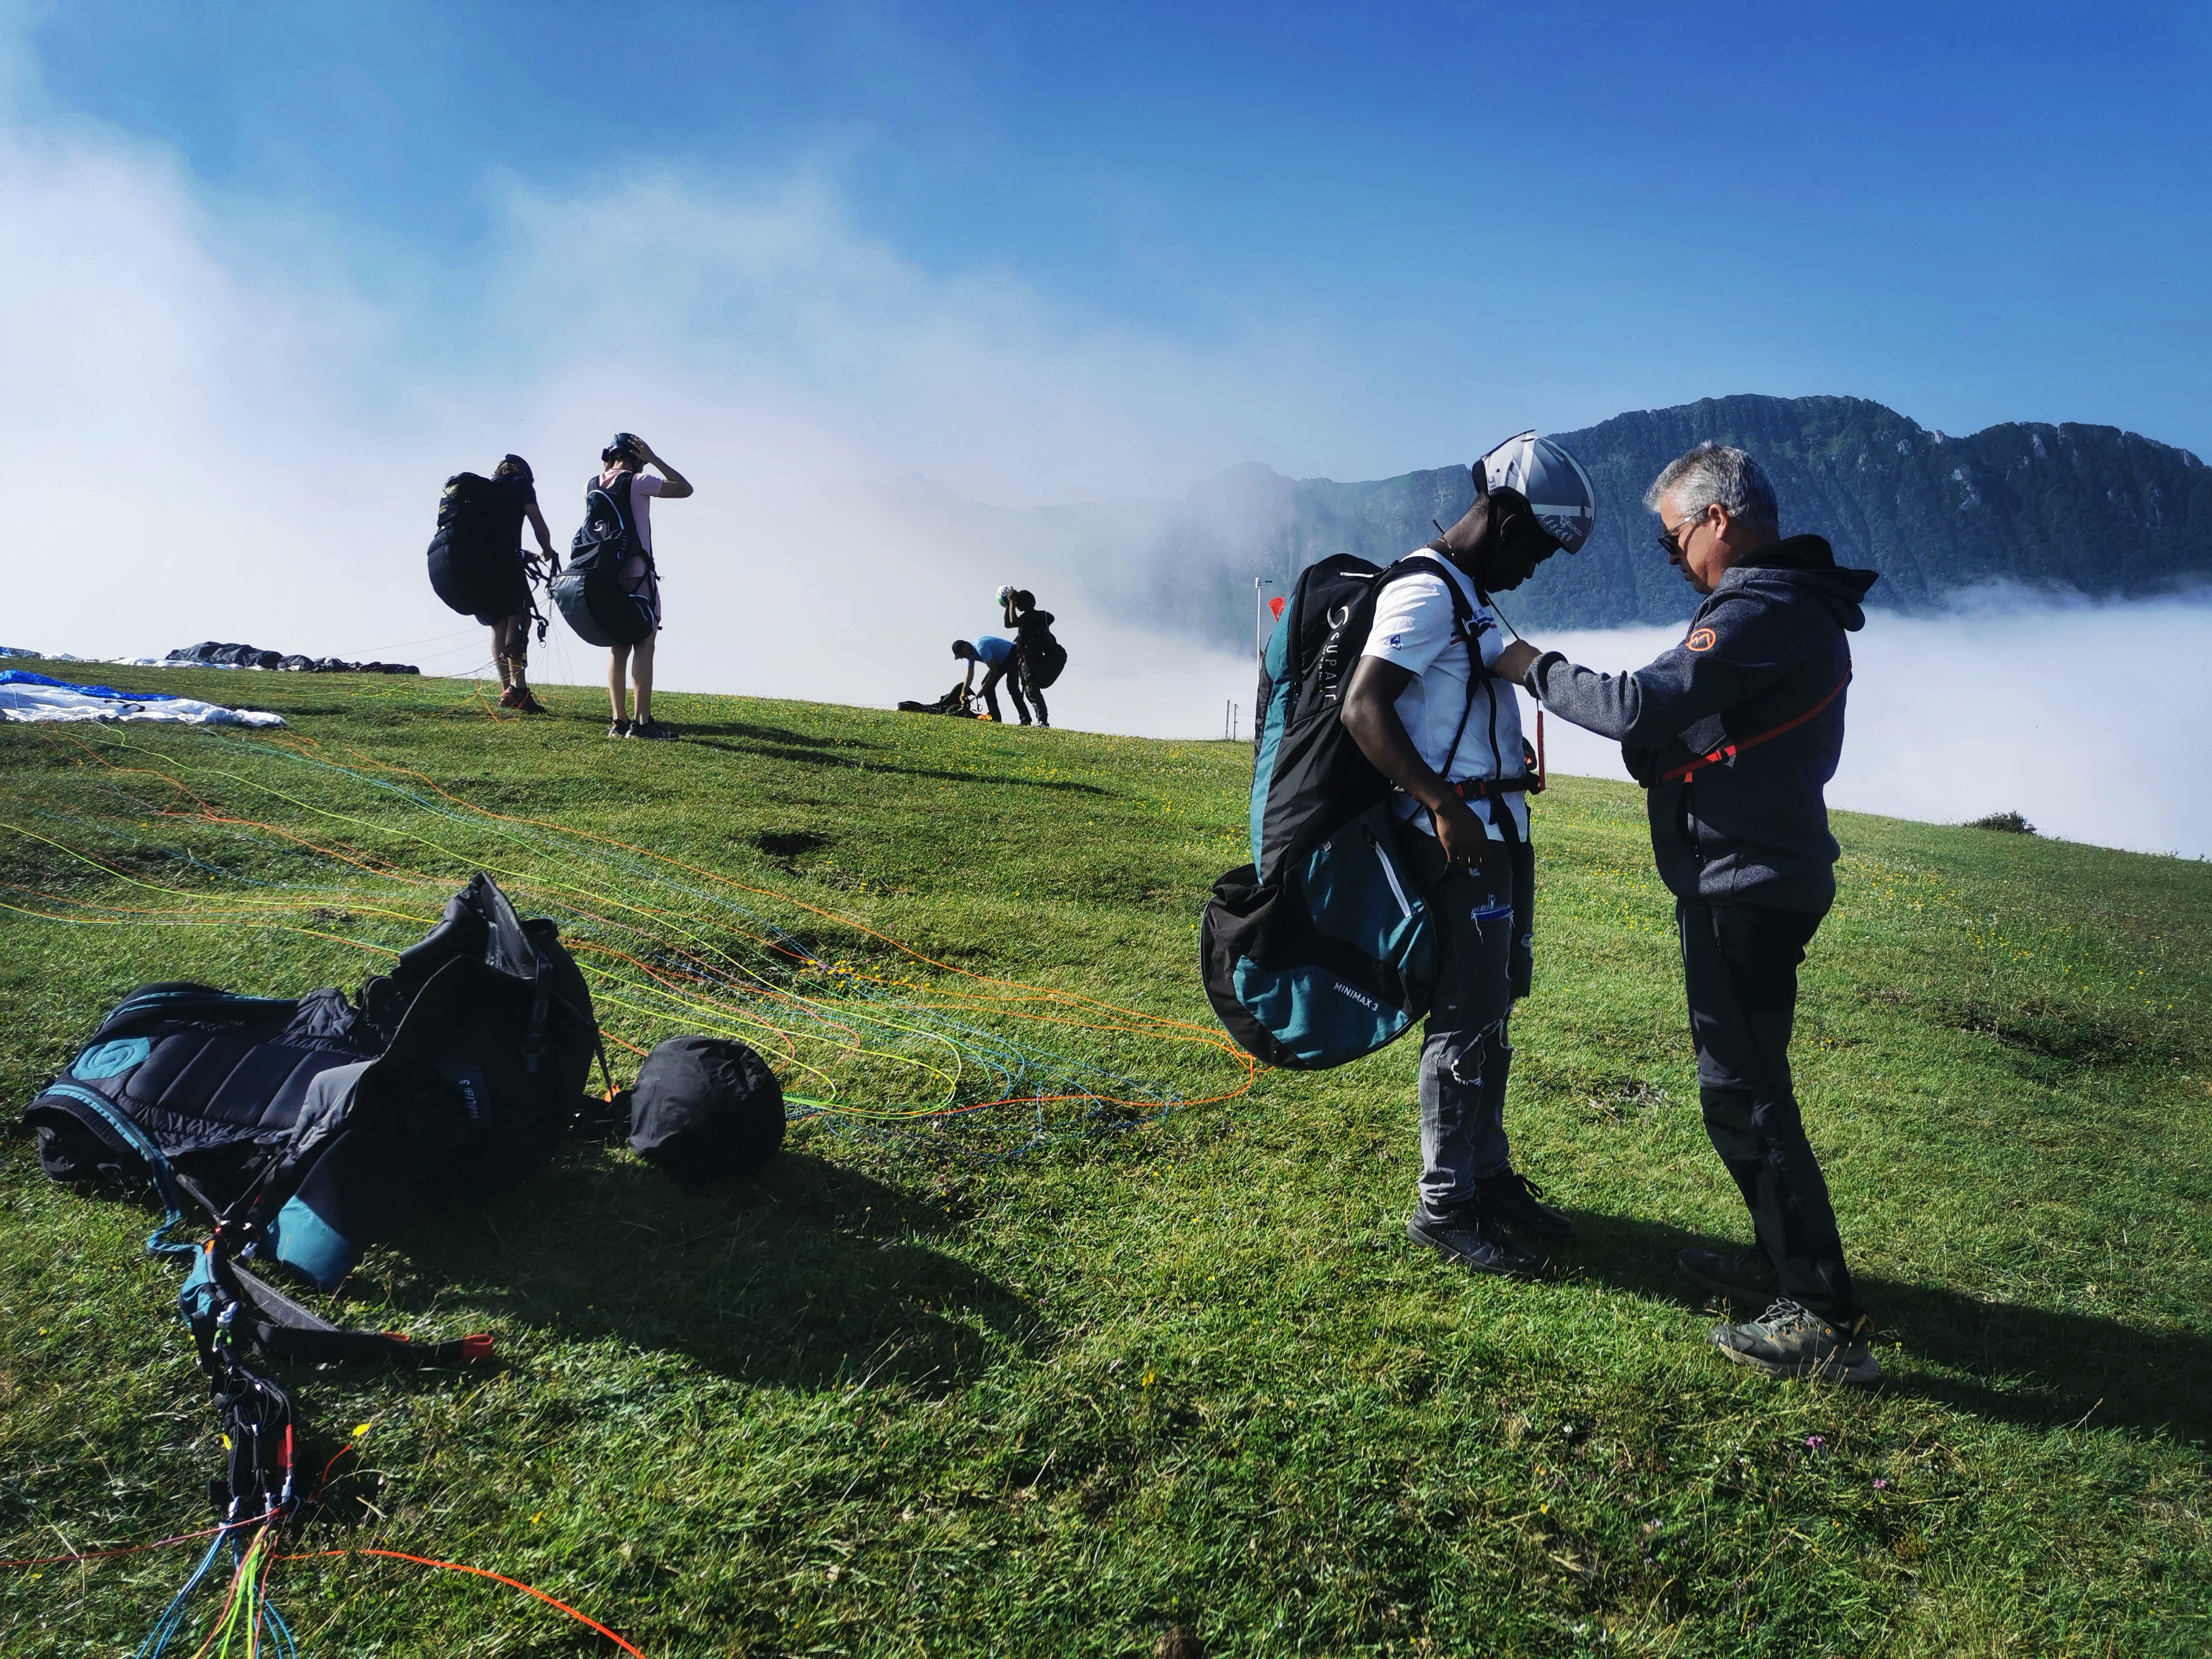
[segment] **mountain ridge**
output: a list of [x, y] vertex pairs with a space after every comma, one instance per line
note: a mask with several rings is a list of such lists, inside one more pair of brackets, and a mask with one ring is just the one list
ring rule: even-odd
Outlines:
[[[1517, 594], [1516, 622], [1553, 629], [1672, 623], [1689, 615], [1696, 599], [1654, 546], [1656, 520], [1642, 507], [1642, 492], [1666, 464], [1699, 441], [1734, 443], [1751, 451], [1775, 481], [1785, 532], [1825, 535], [1840, 562], [1881, 573], [1870, 602], [1892, 610], [1932, 611], [1959, 592], [1998, 581], [2102, 597], [2162, 592], [2212, 577], [2212, 469], [2190, 452], [2117, 428], [2081, 423], [2004, 422], [1962, 437], [1942, 434], [1869, 398], [1739, 394], [1654, 410], [1628, 411], [1582, 429], [1550, 434], [1584, 465], [1598, 495], [1597, 528], [1582, 553], [1553, 558]], [[1075, 586], [1118, 614], [1228, 644], [1250, 638], [1255, 578], [1286, 586], [1306, 563], [1338, 551], [1386, 562], [1432, 537], [1431, 519], [1449, 525], [1472, 499], [1468, 466], [1460, 464], [1367, 481], [1291, 478], [1249, 461], [1201, 479], [1179, 501], [1118, 500], [1057, 508], [1006, 509], [973, 504], [921, 479], [905, 480], [884, 492], [900, 511], [932, 520], [939, 532], [1012, 560], [1028, 586]]]

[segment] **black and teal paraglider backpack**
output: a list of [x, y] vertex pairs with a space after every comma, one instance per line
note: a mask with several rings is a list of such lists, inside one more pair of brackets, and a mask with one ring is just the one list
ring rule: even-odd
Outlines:
[[[148, 1248], [190, 1260], [178, 1310], [191, 1330], [222, 1432], [226, 1470], [209, 1488], [226, 1526], [287, 1521], [314, 1496], [304, 1481], [291, 1395], [259, 1362], [372, 1359], [440, 1365], [488, 1358], [494, 1340], [483, 1333], [436, 1342], [331, 1325], [263, 1276], [279, 1268], [329, 1291], [347, 1275], [366, 1248], [427, 1210], [495, 1199], [544, 1164], [565, 1133], [593, 1125], [583, 1091], [599, 1041], [588, 989], [550, 919], [520, 919], [489, 877], [479, 872], [448, 904], [440, 925], [351, 998], [329, 987], [295, 999], [255, 998], [182, 981], [144, 985], [113, 1009], [26, 1110], [44, 1169], [58, 1180], [149, 1187], [167, 1213]], [[193, 1210], [212, 1226], [198, 1244], [173, 1238]]]
[[575, 1119], [599, 1040], [588, 989], [550, 920], [520, 920], [496, 884], [481, 872], [449, 903], [441, 924], [351, 998], [331, 987], [292, 1000], [250, 997], [185, 981], [143, 986], [107, 1014], [65, 1072], [42, 1089], [25, 1110], [46, 1171], [57, 1179], [149, 1184], [180, 1219], [185, 1205], [205, 1211], [241, 1258], [287, 1269], [328, 1290], [343, 1279], [367, 1247], [428, 1209], [491, 1200], [544, 1164]]
[[550, 592], [566, 623], [588, 644], [602, 647], [631, 645], [645, 639], [654, 630], [654, 617], [649, 600], [629, 592], [619, 579], [622, 567], [632, 556], [643, 555], [650, 567], [651, 556], [639, 535], [630, 498], [635, 472], [625, 468], [611, 486], [594, 478], [586, 489], [585, 521], [573, 539], [568, 567], [551, 583]]
[[[1350, 555], [1334, 555], [1306, 568], [1262, 653], [1250, 810], [1252, 860], [1217, 882], [1200, 919], [1200, 962], [1208, 998], [1230, 1035], [1254, 1057], [1275, 1066], [1322, 1070], [1382, 1048], [1425, 1016], [1432, 1000], [1437, 964], [1433, 924], [1423, 896], [1397, 851], [1391, 786], [1341, 725], [1342, 700], [1369, 635], [1379, 592], [1391, 581], [1416, 573], [1443, 576], [1469, 658], [1471, 688], [1484, 674], [1470, 605], [1437, 558], [1416, 554], [1383, 568]], [[1464, 711], [1444, 771], [1465, 729]]]

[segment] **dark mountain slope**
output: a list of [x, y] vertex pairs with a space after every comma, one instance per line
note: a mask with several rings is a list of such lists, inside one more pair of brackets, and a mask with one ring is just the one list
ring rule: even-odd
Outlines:
[[[2110, 427], [2011, 423], [1952, 439], [1866, 398], [1742, 395], [1620, 416], [1583, 430], [1556, 434], [1589, 470], [1600, 497], [1597, 531], [1580, 556], [1554, 558], [1507, 608], [1518, 624], [1558, 628], [1670, 622], [1687, 616], [1694, 598], [1655, 547], [1656, 521], [1641, 506], [1644, 489], [1667, 463], [1700, 441], [1739, 444], [1759, 459], [1777, 484], [1785, 532], [1815, 531], [1832, 541], [1839, 561], [1882, 573], [1872, 602], [1894, 608], [1928, 609], [1959, 590], [1995, 580], [2069, 587], [2095, 596], [2154, 592], [2212, 578], [2212, 471], [2190, 453]], [[1230, 644], [1251, 639], [1255, 576], [1285, 583], [1309, 562], [1339, 550], [1385, 562], [1427, 539], [1465, 509], [1472, 489], [1464, 464], [1365, 483], [1288, 479], [1255, 463], [1203, 480], [1180, 502], [1126, 501], [1025, 512], [981, 507], [915, 480], [884, 493], [908, 522], [1034, 574], [1030, 586], [1085, 590], [1114, 613]]]

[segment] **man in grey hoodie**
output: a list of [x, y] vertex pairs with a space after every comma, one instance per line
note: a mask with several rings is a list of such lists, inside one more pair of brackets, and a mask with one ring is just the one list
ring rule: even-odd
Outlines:
[[1861, 601], [1876, 574], [1839, 568], [1819, 536], [1780, 537], [1775, 492], [1758, 464], [1741, 450], [1706, 444], [1670, 464], [1646, 494], [1668, 557], [1704, 599], [1680, 643], [1632, 674], [1602, 675], [1520, 642], [1500, 656], [1493, 672], [1520, 682], [1551, 713], [1621, 743], [1627, 769], [1645, 787], [1654, 855], [1675, 902], [1704, 1119], [1711, 1139], [1751, 1211], [1757, 1246], [1742, 1256], [1686, 1249], [1680, 1265], [1705, 1285], [1766, 1309], [1754, 1322], [1717, 1328], [1711, 1338], [1725, 1358], [1770, 1373], [1870, 1382], [1878, 1377], [1823, 1176], [1803, 1128], [1786, 1058], [1803, 951], [1832, 901], [1838, 846], [1828, 830], [1823, 789], [1839, 762], [1850, 659], [1846, 635], [1864, 626]]

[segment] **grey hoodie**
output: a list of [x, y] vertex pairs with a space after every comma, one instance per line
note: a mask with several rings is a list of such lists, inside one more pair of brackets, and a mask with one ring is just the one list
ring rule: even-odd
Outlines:
[[[1548, 652], [1529, 667], [1523, 684], [1549, 712], [1620, 743], [1630, 773], [1645, 783], [1653, 848], [1662, 877], [1676, 896], [1824, 913], [1833, 899], [1837, 844], [1829, 832], [1823, 789], [1840, 759], [1847, 697], [1838, 690], [1851, 670], [1846, 634], [1865, 624], [1860, 600], [1877, 579], [1876, 572], [1837, 568], [1826, 540], [1810, 534], [1784, 539], [1728, 570], [1698, 610], [1681, 642], [1632, 674], [1601, 675]], [[1733, 743], [1739, 752], [1681, 781], [1659, 781], [1672, 768]], [[1833, 692], [1832, 701], [1804, 722], [1755, 745], [1746, 742], [1802, 715]]]

